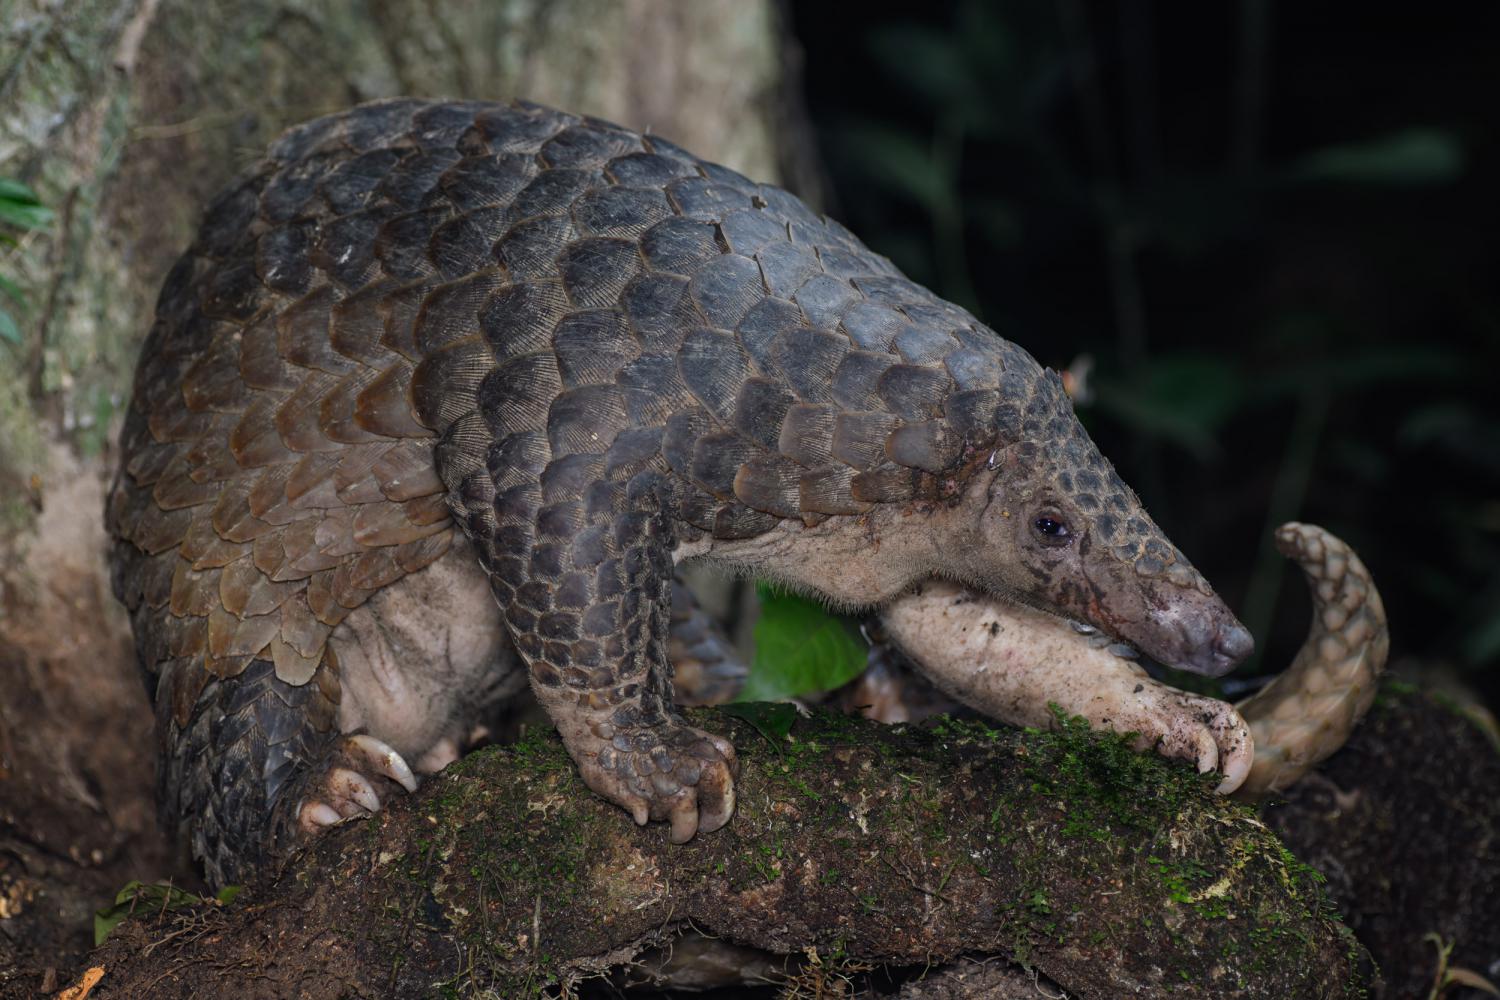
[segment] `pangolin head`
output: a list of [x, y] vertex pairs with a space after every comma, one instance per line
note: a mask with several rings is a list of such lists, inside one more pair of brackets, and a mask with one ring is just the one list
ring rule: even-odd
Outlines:
[[1090, 623], [1133, 644], [1163, 664], [1217, 677], [1241, 663], [1253, 649], [1253, 638], [1190, 562], [1164, 535], [1078, 422], [1060, 377], [1027, 358], [1031, 365], [1009, 365], [997, 419], [997, 441], [986, 466], [993, 475], [976, 477], [986, 483], [973, 551], [962, 557], [971, 578], [1034, 605]]

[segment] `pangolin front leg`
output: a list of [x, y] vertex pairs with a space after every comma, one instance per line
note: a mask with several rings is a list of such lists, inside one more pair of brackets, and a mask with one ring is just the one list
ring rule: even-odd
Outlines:
[[1014, 725], [1050, 726], [1050, 704], [1086, 718], [1097, 727], [1138, 734], [1137, 747], [1195, 762], [1201, 772], [1218, 769], [1224, 774], [1217, 791], [1254, 799], [1286, 788], [1341, 747], [1371, 705], [1390, 641], [1383, 606], [1368, 569], [1346, 543], [1316, 525], [1291, 522], [1277, 529], [1276, 547], [1303, 568], [1312, 591], [1313, 615], [1309, 634], [1290, 666], [1257, 694], [1235, 705], [1177, 690], [1151, 679], [1137, 664], [1112, 654], [1110, 646], [1084, 641], [1073, 627], [1055, 618], [948, 583], [931, 583], [897, 600], [881, 615], [887, 635], [910, 655], [939, 688], [962, 702]]
[[1200, 772], [1221, 771], [1219, 790], [1226, 793], [1240, 786], [1249, 772], [1254, 754], [1249, 726], [1235, 709], [1222, 701], [1177, 690], [1151, 679], [1137, 663], [1118, 655], [1107, 645], [1090, 643], [1063, 619], [977, 593], [956, 583], [936, 581], [896, 599], [881, 615], [886, 633], [938, 688], [961, 702], [1014, 726], [1054, 727], [1051, 705], [1085, 718], [1095, 727], [1136, 734], [1135, 747], [1193, 763]]
[[597, 483], [586, 502], [569, 501], [536, 513], [527, 531], [497, 532], [492, 584], [518, 651], [530, 667], [534, 691], [553, 719], [587, 786], [626, 809], [638, 824], [666, 819], [675, 843], [720, 828], [733, 814], [737, 760], [729, 741], [685, 724], [674, 708], [668, 651], [671, 620], [673, 528], [661, 505], [665, 482], [648, 470], [626, 481]]

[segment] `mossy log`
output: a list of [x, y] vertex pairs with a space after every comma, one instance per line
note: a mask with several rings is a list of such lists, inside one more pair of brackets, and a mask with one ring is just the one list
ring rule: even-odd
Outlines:
[[1317, 874], [1293, 859], [1250, 809], [1214, 796], [1196, 774], [1072, 725], [1053, 733], [1002, 731], [948, 721], [932, 732], [820, 714], [778, 736], [776, 707], [753, 722], [710, 711], [694, 721], [733, 738], [743, 762], [736, 819], [725, 829], [682, 846], [669, 844], [662, 825], [640, 828], [587, 791], [551, 732], [471, 755], [372, 820], [344, 826], [292, 862], [276, 883], [251, 888], [226, 909], [202, 905], [124, 923], [91, 963], [106, 969], [96, 995], [235, 996], [533, 995], [581, 984], [686, 930], [805, 961], [826, 977], [875, 965], [932, 966], [963, 956], [998, 955], [1038, 970], [1077, 997], [1353, 997], [1363, 989], [1365, 955], [1329, 907]]

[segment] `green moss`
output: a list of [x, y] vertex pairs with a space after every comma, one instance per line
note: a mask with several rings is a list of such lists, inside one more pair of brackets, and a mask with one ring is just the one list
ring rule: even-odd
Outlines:
[[1024, 770], [1034, 794], [1061, 800], [1066, 814], [1063, 835], [1108, 843], [1120, 829], [1149, 829], [1171, 821], [1189, 801], [1203, 796], [1214, 778], [1193, 774], [1154, 755], [1138, 753], [1130, 746], [1135, 734], [1117, 734], [1094, 731], [1082, 717], [1070, 717], [1054, 704], [1058, 728], [1054, 731], [1029, 730], [1035, 751]]
[[[815, 884], [818, 908], [857, 915], [855, 923], [817, 932], [805, 944], [822, 955], [862, 959], [876, 936], [919, 942], [924, 912], [943, 915], [985, 902], [987, 940], [1020, 961], [1057, 962], [1060, 955], [1154, 955], [1183, 982], [1233, 981], [1284, 982], [1293, 993], [1313, 975], [1287, 963], [1322, 946], [1332, 919], [1316, 873], [1295, 861], [1246, 811], [1213, 795], [1190, 769], [1134, 753], [1119, 738], [1090, 733], [1074, 719], [1061, 719], [1057, 733], [1022, 733], [945, 721], [933, 733], [823, 717], [799, 721], [775, 749], [744, 723], [697, 711], [689, 721], [734, 739], [743, 765], [737, 819], [725, 830], [682, 847], [667, 847], [659, 825], [643, 831], [587, 793], [553, 732], [531, 732], [516, 746], [483, 751], [454, 765], [429, 792], [406, 854], [378, 868], [391, 925], [411, 927], [436, 918], [460, 944], [466, 974], [448, 985], [462, 993], [477, 988], [523, 997], [589, 973], [561, 955], [602, 954], [628, 940], [670, 929], [674, 920], [702, 920], [704, 899], [733, 900], [748, 893], [755, 912]], [[400, 976], [414, 976], [408, 941], [387, 931], [376, 943]], [[1100, 897], [1103, 876], [1117, 888]]]

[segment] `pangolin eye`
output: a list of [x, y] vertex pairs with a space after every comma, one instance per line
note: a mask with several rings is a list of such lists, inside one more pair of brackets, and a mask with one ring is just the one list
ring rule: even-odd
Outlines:
[[1061, 520], [1055, 517], [1044, 515], [1036, 518], [1033, 523], [1035, 530], [1042, 536], [1044, 541], [1053, 544], [1065, 544], [1071, 537], [1071, 532], [1066, 524]]

